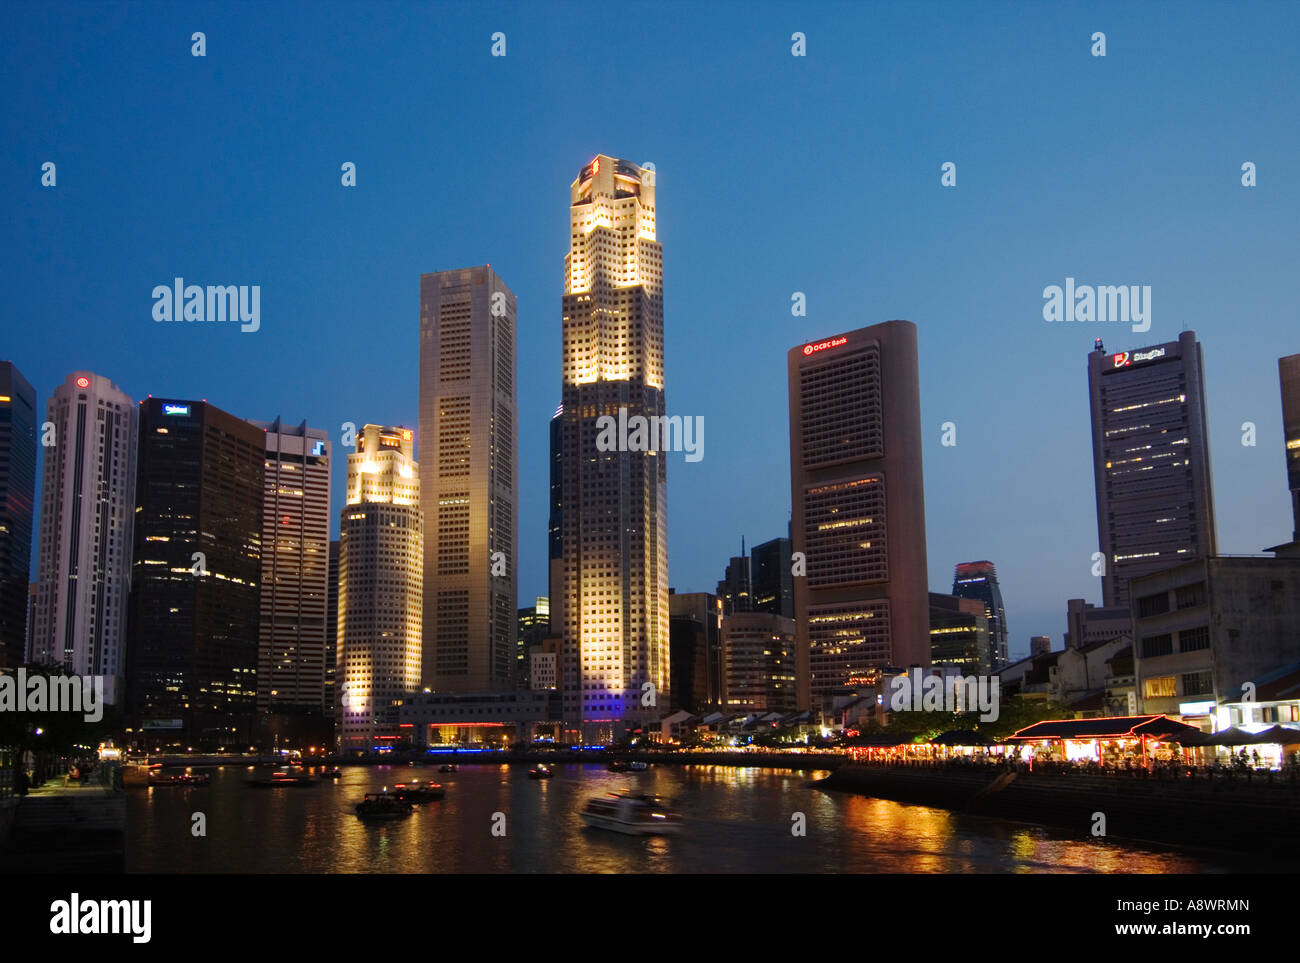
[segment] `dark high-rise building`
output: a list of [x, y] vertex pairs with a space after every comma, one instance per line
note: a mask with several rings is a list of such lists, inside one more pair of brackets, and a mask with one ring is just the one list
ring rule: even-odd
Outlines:
[[1106, 353], [1098, 338], [1088, 362], [1099, 545], [1106, 566], [1102, 575], [1103, 603], [1106, 607], [1129, 605], [1128, 580], [1217, 552], [1217, 542], [1212, 492], [1202, 351], [1194, 332], [1186, 331], [1175, 341], [1131, 351]]
[[730, 558], [723, 579], [718, 582], [716, 594], [722, 602], [724, 616], [737, 612], [745, 612], [752, 611], [752, 582], [750, 557], [744, 553], [744, 541], [742, 537], [741, 555]]
[[543, 642], [550, 634], [549, 598], [545, 597], [537, 597], [534, 605], [518, 609], [517, 620], [516, 664], [514, 670], [514, 679], [516, 687], [522, 689], [531, 689], [531, 656], [534, 651], [542, 651]]
[[780, 615], [787, 618], [794, 618], [792, 559], [792, 542], [787, 536], [766, 541], [751, 550], [752, 611]]
[[557, 408], [549, 424], [549, 491], [550, 495], [548, 525], [548, 597], [550, 601], [550, 622], [555, 628], [553, 635], [558, 635], [562, 630], [563, 623], [562, 598], [560, 594], [563, 581], [564, 557], [564, 545], [562, 524], [563, 508], [563, 476], [564, 472], [562, 403]]
[[1293, 512], [1293, 541], [1300, 544], [1300, 353], [1278, 359], [1281, 392], [1287, 473]]
[[248, 746], [252, 733], [257, 696], [265, 445], [263, 430], [204, 401], [151, 399], [140, 402], [136, 511], [127, 643], [128, 712], [147, 746], [187, 744], [203, 749]]
[[693, 593], [677, 594], [670, 589], [669, 599], [671, 643], [672, 699], [669, 709], [700, 713], [712, 706], [721, 706], [723, 659], [721, 636], [722, 604], [718, 597], [710, 593]]
[[[563, 589], [552, 601], [564, 620], [554, 626], [564, 637], [561, 667], [565, 722], [587, 740], [602, 740], [657, 719], [670, 698], [666, 454], [626, 443], [608, 451], [597, 443], [608, 418], [626, 425], [634, 419], [664, 419], [663, 250], [657, 241], [654, 172], [608, 155], [598, 155], [571, 184], [571, 233], [562, 303], [563, 457], [562, 499]], [[653, 706], [644, 696], [656, 692]]]
[[1030, 656], [1044, 655], [1050, 653], [1051, 649], [1051, 639], [1047, 636], [1033, 636], [1030, 640]]
[[672, 702], [668, 708], [672, 711], [702, 712], [707, 705], [707, 646], [706, 629], [699, 622], [687, 617], [670, 616], [670, 661]]
[[955, 569], [952, 595], [960, 598], [980, 600], [984, 605], [988, 626], [989, 653], [985, 662], [993, 672], [1008, 664], [1008, 634], [1005, 611], [995, 566], [990, 561], [977, 561], [958, 564]]
[[0, 360], [0, 667], [18, 666], [24, 661], [27, 624], [36, 460], [36, 398], [34, 390], [12, 362]]
[[965, 675], [987, 675], [991, 672], [990, 655], [993, 648], [989, 640], [989, 623], [984, 602], [980, 599], [929, 593], [931, 657], [932, 665], [956, 667]]
[[562, 533], [563, 499], [562, 489], [563, 477], [563, 423], [562, 418], [563, 406], [559, 405], [549, 423], [549, 464], [550, 468], [549, 483], [550, 494], [548, 528], [548, 550], [550, 559], [563, 559], [563, 537]]
[[27, 608], [27, 617], [26, 621], [27, 631], [24, 649], [25, 654], [31, 652], [32, 637], [36, 620], [36, 605], [39, 583], [31, 582], [28, 587]]
[[800, 709], [811, 707], [866, 678], [875, 666], [928, 666], [930, 649], [917, 331], [911, 322], [894, 320], [795, 347], [788, 353], [792, 496], [792, 548], [806, 560], [806, 576], [796, 574], [794, 594], [800, 665]]
[[420, 281], [420, 323], [419, 458], [421, 506], [424, 522], [422, 681], [438, 691], [480, 692], [511, 688], [515, 671], [517, 548], [517, 411], [515, 389], [516, 297], [489, 266], [422, 274]]
[[722, 620], [723, 656], [723, 705], [728, 712], [789, 712], [796, 708], [795, 624], [792, 620], [776, 614], [752, 612], [733, 612]]

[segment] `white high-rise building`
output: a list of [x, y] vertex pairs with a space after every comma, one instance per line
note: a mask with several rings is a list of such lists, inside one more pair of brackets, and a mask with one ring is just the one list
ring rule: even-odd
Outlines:
[[258, 711], [323, 712], [325, 706], [326, 654], [328, 609], [331, 445], [326, 431], [301, 425], [283, 425], [278, 417], [274, 422], [249, 421], [265, 431], [265, 453], [257, 703]]
[[398, 710], [402, 701], [417, 691], [420, 680], [422, 649], [423, 550], [422, 514], [419, 505], [418, 466], [414, 458], [414, 433], [410, 428], [366, 425], [357, 437], [357, 450], [348, 456], [346, 505], [341, 514], [338, 593], [339, 743], [344, 752], [366, 751], [395, 742], [399, 734]]
[[602, 154], [583, 168], [571, 186], [571, 248], [565, 259], [565, 292], [563, 297], [560, 516], [563, 562], [562, 593], [552, 600], [553, 623], [564, 638], [561, 667], [565, 724], [580, 728], [583, 740], [603, 740], [621, 734], [625, 723], [656, 720], [669, 704], [669, 614], [665, 458], [661, 451], [600, 451], [597, 444], [600, 417], [664, 417], [663, 251], [656, 239], [654, 171]]
[[43, 447], [44, 459], [38, 551], [37, 597], [29, 657], [34, 661], [61, 665], [72, 674], [105, 676], [105, 701], [120, 704], [136, 497], [137, 448], [139, 415], [136, 403], [108, 379], [87, 371], [76, 371], [55, 389], [47, 405], [46, 421], [53, 425], [52, 444]]

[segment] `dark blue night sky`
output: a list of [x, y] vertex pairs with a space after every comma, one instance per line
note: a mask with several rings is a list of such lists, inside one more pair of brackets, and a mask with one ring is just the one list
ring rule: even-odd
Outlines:
[[[94, 369], [131, 394], [206, 399], [244, 418], [302, 420], [330, 429], [336, 441], [336, 513], [345, 460], [337, 438], [343, 421], [416, 424], [419, 273], [490, 263], [519, 296], [520, 604], [546, 590], [547, 423], [560, 397], [560, 304], [569, 183], [597, 151], [655, 165], [666, 283], [667, 397], [670, 414], [705, 416], [705, 459], [669, 461], [670, 581], [680, 591], [711, 590], [743, 535], [750, 544], [784, 533], [790, 509], [785, 351], [802, 342], [896, 317], [919, 325], [931, 589], [948, 592], [955, 562], [991, 558], [1000, 571], [1014, 655], [1037, 633], [1061, 640], [1066, 597], [1101, 598], [1090, 568], [1096, 537], [1085, 362], [1095, 336], [1117, 351], [1170, 340], [1191, 327], [1204, 343], [1220, 551], [1249, 554], [1290, 538], [1276, 358], [1299, 350], [1300, 91], [1295, 50], [1300, 8], [1292, 4], [685, 4], [544, 4], [10, 4], [1, 41], [4, 312], [0, 356], [15, 361], [44, 401], [69, 370]], [[150, 291], [178, 276], [200, 284], [260, 284], [261, 330], [153, 322]], [[1153, 326], [1145, 335], [1118, 324], [1045, 323], [1042, 289], [1070, 277], [1082, 283], [1151, 285]], [[357, 188], [340, 186], [342, 162], [357, 164]], [[957, 423], [957, 447], [940, 446], [942, 422]], [[808, 317], [791, 317], [792, 292], [807, 294]], [[957, 164], [957, 187], [940, 186], [940, 164]], [[1094, 31], [1107, 33], [1107, 57], [1089, 55]], [[192, 32], [206, 33], [207, 57], [190, 56]], [[57, 164], [57, 187], [40, 186], [43, 162]], [[790, 56], [794, 31], [807, 34], [807, 57]], [[1257, 165], [1258, 187], [1241, 186], [1241, 164]], [[494, 31], [506, 33], [507, 56], [489, 56]], [[1241, 445], [1242, 422], [1257, 424], [1258, 446]]]

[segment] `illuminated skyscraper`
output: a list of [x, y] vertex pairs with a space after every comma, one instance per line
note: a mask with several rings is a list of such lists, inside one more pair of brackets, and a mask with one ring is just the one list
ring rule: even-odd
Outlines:
[[327, 432], [305, 425], [283, 425], [278, 418], [273, 422], [250, 422], [265, 431], [265, 460], [262, 547], [262, 575], [257, 707], [260, 712], [320, 715], [325, 711], [326, 653], [329, 566], [330, 443]]
[[425, 523], [422, 681], [437, 691], [478, 692], [506, 689], [514, 684], [516, 634], [517, 524], [517, 459], [515, 375], [516, 297], [489, 266], [422, 274], [420, 292], [419, 462], [421, 503]]
[[1105, 354], [1100, 338], [1088, 358], [1099, 547], [1106, 563], [1102, 579], [1104, 607], [1129, 605], [1128, 580], [1218, 552], [1212, 492], [1202, 352], [1194, 332], [1186, 331], [1175, 341], [1131, 351]]
[[329, 558], [327, 598], [325, 665], [325, 710], [328, 719], [333, 721], [338, 719], [338, 691], [336, 681], [338, 670], [337, 656], [338, 650], [338, 593], [340, 542], [336, 539], [329, 543]]
[[800, 666], [800, 708], [816, 708], [838, 692], [856, 685], [876, 667], [928, 666], [930, 647], [917, 331], [911, 322], [894, 320], [795, 347], [788, 354], [794, 554], [805, 556], [806, 575], [796, 574], [794, 592]]
[[414, 458], [414, 432], [409, 428], [366, 425], [358, 436], [356, 451], [348, 456], [346, 507], [342, 510], [338, 586], [338, 698], [340, 711], [339, 744], [344, 752], [364, 751], [396, 742], [399, 732], [398, 708], [402, 700], [419, 690], [422, 652], [423, 545], [418, 466]]
[[19, 666], [25, 659], [26, 641], [34, 627], [28, 620], [30, 567], [36, 462], [36, 396], [33, 388], [11, 362], [0, 360], [0, 666]]
[[[584, 739], [609, 738], [627, 722], [654, 720], [669, 703], [669, 635], [666, 471], [664, 454], [654, 451], [599, 451], [597, 441], [601, 416], [661, 418], [665, 415], [662, 246], [656, 241], [654, 172], [606, 155], [598, 155], [571, 185], [571, 248], [565, 259], [562, 343], [562, 487], [563, 586], [551, 609], [563, 619], [562, 684], [566, 724], [580, 726]], [[654, 704], [644, 697], [654, 691]]]
[[138, 406], [106, 378], [86, 371], [72, 372], [54, 391], [47, 404], [45, 420], [53, 424], [52, 445], [43, 448], [44, 460], [38, 553], [38, 580], [30, 658], [39, 663], [63, 665], [72, 673], [105, 676], [105, 696], [111, 703], [120, 703], [136, 502]]

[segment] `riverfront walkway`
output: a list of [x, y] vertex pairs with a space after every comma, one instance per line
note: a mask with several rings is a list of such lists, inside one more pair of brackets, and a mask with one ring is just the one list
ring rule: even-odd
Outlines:
[[124, 871], [125, 802], [123, 793], [93, 782], [64, 784], [64, 780], [58, 779], [46, 783], [18, 799], [7, 847], [0, 854], [0, 871], [11, 873], [119, 873]]
[[1287, 773], [1169, 773], [1119, 770], [1089, 772], [1082, 769], [1036, 765], [1032, 772], [1023, 767], [953, 763], [949, 761], [913, 760], [903, 763], [865, 763], [840, 767], [818, 786], [969, 814], [1062, 827], [1089, 839], [1098, 815], [1104, 815], [1106, 835], [1183, 846], [1300, 856], [1300, 785]]

